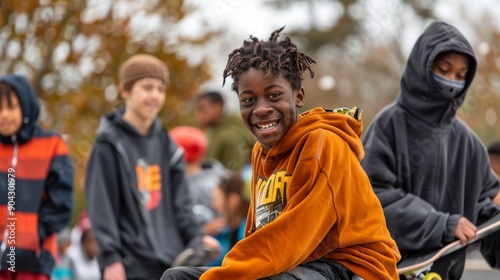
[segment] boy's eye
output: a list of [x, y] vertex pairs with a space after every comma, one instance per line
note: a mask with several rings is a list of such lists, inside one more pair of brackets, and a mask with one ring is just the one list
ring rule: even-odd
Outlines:
[[149, 91], [153, 89], [153, 85], [147, 84], [145, 85], [143, 85], [143, 89], [145, 89], [145, 90]]
[[12, 103], [8, 104], [8, 108], [12, 110], [19, 108], [20, 108], [20, 104], [16, 101], [17, 102], [10, 102]]
[[280, 93], [279, 92], [275, 92], [270, 94], [269, 93], [269, 98], [272, 99], [277, 99], [275, 98], [279, 97]]
[[247, 97], [249, 98], [243, 98], [241, 99], [241, 103], [245, 104], [249, 104], [249, 103], [253, 102], [253, 98]]
[[460, 80], [465, 80], [466, 78], [467, 73], [466, 72], [465, 73], [461, 73], [456, 77]]
[[448, 70], [444, 68], [441, 67], [437, 69], [442, 73], [446, 73]]

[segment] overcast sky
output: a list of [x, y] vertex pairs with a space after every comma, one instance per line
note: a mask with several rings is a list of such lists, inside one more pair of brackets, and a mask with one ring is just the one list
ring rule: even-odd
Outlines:
[[[229, 33], [240, 37], [252, 34], [258, 37], [267, 37], [273, 30], [284, 25], [290, 28], [308, 28], [310, 19], [306, 5], [293, 5], [289, 8], [278, 11], [263, 4], [266, 0], [254, 0], [250, 1], [238, 0], [188, 0], [187, 2], [199, 7], [199, 12], [186, 23], [190, 28], [190, 32], [195, 34], [205, 27], [197, 24], [200, 17], [206, 19], [211, 26], [227, 27]], [[460, 24], [464, 20], [456, 16], [459, 9], [465, 8], [467, 13], [472, 17], [481, 17], [485, 8], [500, 17], [500, 0], [437, 0], [437, 13], [440, 18], [460, 27], [467, 24]], [[387, 29], [391, 28], [391, 18], [406, 16], [399, 6], [400, 0], [361, 0], [362, 6], [371, 12], [371, 16], [383, 27]], [[319, 26], [330, 26], [341, 11], [339, 11], [340, 5], [335, 4], [334, 1], [316, 0], [315, 19]]]

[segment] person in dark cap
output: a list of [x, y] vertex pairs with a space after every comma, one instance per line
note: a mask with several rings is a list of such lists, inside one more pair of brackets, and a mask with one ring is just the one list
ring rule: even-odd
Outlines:
[[21, 75], [12, 74], [0, 77], [0, 261], [0, 279], [48, 280], [55, 265], [57, 254], [57, 235], [69, 222], [73, 209], [73, 190], [74, 168], [69, 156], [69, 150], [62, 136], [56, 133], [42, 130], [37, 123], [40, 106], [35, 92], [27, 78]]
[[225, 105], [223, 95], [218, 91], [208, 91], [200, 94], [196, 97], [195, 105], [195, 115], [198, 125], [204, 129], [206, 133], [208, 141], [207, 151], [205, 157], [208, 159], [214, 159], [222, 163], [228, 169], [234, 172], [240, 172], [250, 164], [251, 153], [256, 140], [246, 129], [238, 116], [225, 112]]
[[125, 107], [102, 117], [97, 136], [88, 162], [85, 181], [86, 208], [93, 227], [95, 237], [99, 248], [98, 259], [104, 280], [113, 279], [159, 279], [165, 269], [169, 268], [174, 260], [187, 246], [206, 247], [216, 256], [219, 251], [219, 243], [212, 237], [204, 234], [192, 211], [193, 202], [188, 190], [182, 151], [171, 139], [157, 116], [165, 101], [165, 93], [169, 83], [169, 72], [166, 64], [153, 56], [146, 54], [139, 54], [131, 57], [122, 64], [119, 76], [119, 88], [121, 96], [125, 101]]

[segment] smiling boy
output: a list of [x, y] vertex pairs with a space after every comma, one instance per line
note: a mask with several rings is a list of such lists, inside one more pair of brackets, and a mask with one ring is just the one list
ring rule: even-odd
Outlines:
[[189, 243], [208, 246], [217, 253], [220, 244], [213, 238], [203, 234], [201, 225], [197, 223], [192, 208], [192, 200], [188, 190], [184, 163], [181, 151], [168, 135], [157, 116], [164, 103], [169, 79], [168, 67], [157, 58], [147, 54], [136, 54], [121, 65], [119, 90], [125, 102], [125, 107], [108, 114], [102, 118], [98, 133], [88, 164], [85, 183], [87, 211], [92, 223], [99, 249], [98, 258], [104, 280], [145, 279], [158, 279]]
[[233, 80], [232, 88], [238, 95], [241, 117], [245, 125], [258, 141], [252, 151], [252, 196], [247, 221], [245, 238], [236, 244], [223, 260], [222, 266], [209, 269], [203, 268], [180, 268], [167, 270], [161, 279], [288, 279], [360, 279], [398, 279], [396, 264], [400, 257], [398, 250], [386, 227], [382, 209], [359, 162], [364, 153], [360, 138], [362, 131], [361, 113], [358, 109], [344, 110], [345, 114], [318, 108], [299, 114], [298, 110], [305, 104], [305, 92], [302, 86], [302, 73], [307, 70], [313, 75], [310, 65], [315, 61], [299, 51], [287, 36], [278, 41], [282, 28], [273, 32], [268, 41], [261, 41], [252, 36], [242, 46], [231, 53], [223, 75], [224, 79], [230, 76]]

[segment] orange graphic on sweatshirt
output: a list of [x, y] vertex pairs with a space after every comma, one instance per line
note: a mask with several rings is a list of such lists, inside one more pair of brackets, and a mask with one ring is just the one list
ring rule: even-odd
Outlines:
[[161, 199], [161, 178], [160, 167], [157, 165], [149, 165], [145, 164], [143, 160], [139, 160], [136, 166], [136, 170], [138, 187], [139, 192], [141, 195], [141, 200], [148, 210], [153, 210], [158, 206]]

